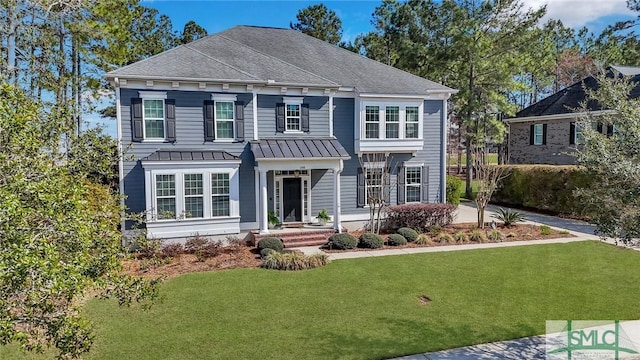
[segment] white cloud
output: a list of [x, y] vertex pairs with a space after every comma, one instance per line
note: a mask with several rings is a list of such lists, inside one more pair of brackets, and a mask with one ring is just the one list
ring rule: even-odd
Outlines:
[[616, 15], [628, 16], [633, 14], [626, 6], [626, 0], [522, 0], [526, 8], [530, 8], [539, 9], [542, 5], [547, 4], [547, 13], [543, 20], [545, 22], [550, 19], [558, 19], [562, 21], [565, 26], [576, 28], [584, 26], [590, 22], [605, 16]]

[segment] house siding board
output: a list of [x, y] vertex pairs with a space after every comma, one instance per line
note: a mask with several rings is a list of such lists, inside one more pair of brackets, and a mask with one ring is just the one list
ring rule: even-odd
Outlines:
[[440, 202], [445, 199], [440, 199], [440, 191], [442, 184], [441, 177], [441, 166], [442, 132], [447, 130], [442, 126], [443, 108], [443, 102], [436, 100], [426, 100], [424, 103], [424, 124], [423, 128], [424, 148], [417, 152], [416, 156], [410, 160], [420, 163], [424, 163], [424, 166], [429, 166], [429, 187], [428, 202]]
[[312, 170], [311, 175], [311, 184], [312, 188], [311, 193], [311, 212], [309, 215], [313, 221], [321, 209], [326, 209], [329, 214], [333, 216], [333, 200], [334, 196], [333, 177], [333, 172], [325, 170]]
[[[568, 119], [564, 119], [534, 122], [535, 121], [510, 123], [509, 151], [509, 162], [513, 164], [538, 164], [567, 165], [576, 163], [575, 157], [571, 155], [575, 150], [575, 145], [570, 144], [571, 122], [576, 120]], [[547, 125], [547, 133], [546, 144], [542, 145], [530, 145], [530, 137], [531, 125], [540, 123]]]
[[[304, 97], [303, 103], [309, 104], [309, 132], [299, 133], [285, 133], [276, 131], [276, 103], [283, 103], [283, 96], [277, 95], [262, 95], [258, 94], [258, 132], [259, 138], [288, 137], [294, 137], [298, 138], [307, 136], [310, 137], [325, 137], [329, 136], [329, 131], [328, 120], [329, 116], [328, 111], [328, 97], [308, 96]], [[248, 117], [245, 112], [245, 119]]]
[[[228, 143], [204, 141], [204, 123], [203, 108], [204, 100], [211, 100], [211, 92], [166, 91], [168, 99], [175, 99], [176, 107], [176, 141], [172, 143], [166, 142], [132, 142], [131, 109], [131, 99], [139, 97], [138, 91], [150, 91], [146, 89], [121, 89], [121, 115], [122, 143], [125, 150], [124, 173], [124, 188], [126, 196], [125, 203], [130, 212], [143, 212], [146, 208], [144, 171], [139, 160], [152, 154], [158, 150], [168, 150], [173, 151], [167, 155], [167, 160], [183, 156], [179, 151], [192, 150], [216, 150], [225, 151], [232, 155], [241, 157], [242, 162], [239, 170], [240, 176], [240, 210], [241, 222], [256, 222], [254, 175], [254, 158], [247, 141]], [[240, 93], [236, 95], [239, 101], [243, 101], [245, 105], [244, 113], [245, 119], [252, 119], [252, 93]], [[253, 121], [245, 121], [245, 140], [253, 137]]]

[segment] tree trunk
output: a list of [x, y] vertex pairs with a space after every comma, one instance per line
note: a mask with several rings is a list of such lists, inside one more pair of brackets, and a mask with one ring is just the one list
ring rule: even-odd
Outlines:
[[8, 4], [7, 9], [8, 24], [7, 45], [7, 66], [8, 82], [12, 83], [16, 86], [18, 85], [18, 81], [17, 70], [15, 67], [17, 57], [16, 55], [17, 51], [16, 46], [17, 18], [17, 4]]
[[477, 218], [478, 222], [477, 224], [478, 228], [483, 229], [484, 229], [484, 225], [485, 221], [484, 222], [485, 212], [485, 206], [483, 205], [477, 204]]
[[[469, 127], [467, 125], [466, 138], [466, 183], [466, 187], [465, 192], [468, 199], [473, 199], [472, 187], [473, 169], [471, 156], [472, 152], [471, 148], [472, 142], [470, 135]], [[470, 61], [469, 77], [468, 79], [469, 81], [468, 85], [469, 89], [469, 98], [467, 106], [467, 124], [470, 124], [472, 122], [472, 118], [473, 112], [472, 111], [474, 94], [474, 89], [475, 69], [472, 61]], [[476, 132], [477, 132], [477, 127], [475, 128]]]
[[467, 199], [472, 199], [473, 197], [472, 185], [473, 171], [472, 157], [471, 146], [471, 138], [467, 136], [465, 141], [466, 151], [466, 189], [465, 191]]

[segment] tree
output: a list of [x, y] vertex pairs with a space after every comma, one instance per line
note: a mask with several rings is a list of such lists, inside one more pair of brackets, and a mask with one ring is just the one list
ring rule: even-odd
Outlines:
[[[16, 342], [24, 349], [38, 351], [50, 346], [57, 348], [61, 357], [77, 357], [89, 350], [93, 340], [90, 323], [80, 315], [80, 305], [89, 297], [114, 297], [123, 305], [152, 300], [158, 296], [156, 282], [124, 275], [121, 271], [121, 234], [118, 228], [121, 210], [118, 199], [107, 187], [90, 183], [85, 172], [73, 171], [60, 150], [60, 142], [69, 132], [71, 112], [65, 108], [57, 106], [49, 109], [30, 99], [21, 91], [7, 84], [0, 84], [0, 238], [2, 245], [0, 249], [0, 345]], [[96, 155], [85, 153], [88, 158]]]
[[340, 42], [342, 34], [342, 23], [335, 12], [329, 9], [323, 4], [318, 4], [299, 10], [296, 16], [298, 22], [294, 23], [290, 22], [290, 28], [319, 39], [330, 43], [336, 45]]
[[[640, 237], [640, 100], [636, 98], [630, 99], [631, 90], [639, 85], [615, 73], [598, 75], [599, 88], [594, 91], [587, 88], [588, 100], [580, 111], [585, 114], [576, 125], [580, 127], [583, 144], [577, 151], [577, 159], [598, 186], [576, 190], [576, 194], [591, 211], [591, 222], [596, 225], [598, 233], [603, 236], [619, 239], [626, 243], [632, 239]], [[609, 111], [599, 115], [588, 111], [587, 105], [595, 103]], [[594, 121], [609, 127], [608, 134], [599, 133], [590, 126]]]
[[191, 19], [190, 21], [186, 23], [183, 30], [179, 40], [179, 44], [186, 44], [207, 36], [208, 34], [206, 30], [201, 26]]
[[490, 165], [481, 152], [476, 151], [475, 157], [478, 159], [475, 168], [478, 184], [478, 191], [476, 195], [475, 200], [477, 211], [477, 227], [484, 230], [485, 224], [485, 211], [493, 194], [502, 180], [508, 176], [506, 168], [502, 166]]
[[67, 156], [67, 161], [70, 172], [75, 175], [84, 177], [93, 183], [107, 185], [116, 192], [118, 189], [118, 169], [119, 157], [116, 140], [110, 136], [103, 133], [103, 129], [98, 127], [86, 130], [71, 139], [70, 146]]
[[365, 204], [369, 207], [370, 217], [369, 223], [371, 232], [379, 234], [382, 222], [382, 215], [385, 207], [389, 205], [392, 186], [391, 179], [391, 158], [388, 154], [382, 153], [368, 153], [359, 155], [360, 168], [362, 173], [362, 179], [363, 183], [358, 185], [364, 187]]

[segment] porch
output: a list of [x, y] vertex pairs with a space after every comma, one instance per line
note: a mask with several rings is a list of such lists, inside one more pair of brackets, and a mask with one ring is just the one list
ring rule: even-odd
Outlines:
[[259, 240], [268, 237], [276, 237], [282, 240], [286, 248], [308, 246], [317, 246], [325, 244], [328, 240], [328, 238], [337, 232], [333, 227], [333, 224], [322, 226], [311, 224], [297, 224], [295, 227], [287, 226], [277, 229], [269, 229], [269, 233], [261, 233], [258, 231], [251, 231], [251, 240], [255, 246]]

